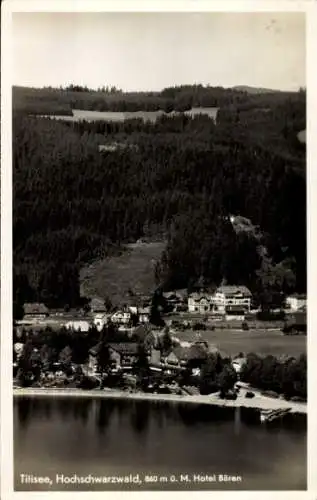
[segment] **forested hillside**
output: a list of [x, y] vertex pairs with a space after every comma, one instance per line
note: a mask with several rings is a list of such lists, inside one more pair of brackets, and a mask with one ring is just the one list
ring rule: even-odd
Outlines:
[[[159, 94], [124, 94], [116, 90], [95, 92], [73, 90], [14, 90], [13, 156], [14, 192], [14, 297], [16, 306], [28, 300], [42, 300], [49, 305], [77, 305], [79, 301], [79, 267], [88, 260], [112, 254], [121, 243], [136, 240], [151, 230], [167, 233], [168, 244], [161, 263], [156, 270], [156, 281], [170, 288], [190, 286], [201, 276], [209, 285], [223, 282], [249, 285], [262, 303], [268, 303], [283, 292], [306, 290], [306, 205], [305, 144], [298, 142], [297, 133], [305, 127], [306, 94], [302, 91], [291, 94], [278, 93], [250, 95], [232, 90], [185, 86], [166, 90]], [[169, 102], [169, 107], [180, 110], [193, 105], [220, 106], [217, 123], [205, 116], [162, 117], [154, 124], [133, 120], [117, 123], [60, 122], [53, 119], [30, 117], [27, 113], [43, 112], [50, 94], [52, 114], [62, 108], [100, 109], [105, 105], [120, 108], [130, 102], [131, 109], [155, 109], [153, 102]], [[239, 215], [249, 219], [256, 231], [237, 231], [229, 219], [230, 215]], [[98, 145], [110, 143], [131, 144], [134, 148], [118, 148], [111, 152], [99, 152]]]

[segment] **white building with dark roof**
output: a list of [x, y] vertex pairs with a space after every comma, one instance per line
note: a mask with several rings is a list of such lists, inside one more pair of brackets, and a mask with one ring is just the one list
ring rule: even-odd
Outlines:
[[307, 296], [303, 294], [295, 294], [287, 297], [285, 303], [286, 301], [286, 309], [290, 310], [291, 312], [303, 310], [304, 311], [307, 307]]
[[251, 308], [252, 295], [250, 291], [247, 287], [243, 286], [238, 286], [227, 285], [223, 286], [220, 286], [216, 291], [214, 298], [215, 304], [219, 311], [227, 312], [238, 307], [247, 312], [249, 312]]
[[49, 309], [42, 303], [25, 303], [23, 307], [24, 311], [24, 319], [43, 319], [49, 316]]
[[91, 325], [90, 324], [88, 321], [80, 320], [73, 320], [75, 321], [70, 321], [66, 323], [65, 327], [70, 330], [87, 333], [89, 330]]
[[195, 312], [202, 314], [210, 312], [213, 310], [213, 295], [206, 293], [193, 293], [189, 295], [188, 300], [188, 312], [196, 313]]
[[214, 294], [206, 293], [193, 293], [188, 298], [188, 312], [196, 312], [202, 314], [206, 314], [210, 312], [214, 313], [225, 314], [231, 311], [233, 312], [238, 309], [242, 312], [249, 312], [251, 308], [252, 295], [249, 289], [244, 286], [220, 286]]
[[94, 315], [94, 319], [93, 321], [98, 331], [101, 331], [103, 328], [108, 322], [108, 315], [105, 313], [99, 313]]

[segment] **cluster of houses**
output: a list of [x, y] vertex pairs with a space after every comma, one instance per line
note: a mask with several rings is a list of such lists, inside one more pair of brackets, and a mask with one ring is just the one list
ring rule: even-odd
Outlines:
[[[62, 311], [51, 311], [43, 304], [24, 304], [24, 318], [20, 323], [28, 324], [40, 323], [64, 325], [66, 328], [87, 333], [93, 324], [100, 332], [110, 319], [112, 323], [116, 324], [119, 330], [126, 330], [137, 325], [148, 324], [150, 320], [150, 301], [146, 300], [143, 307], [131, 306], [125, 306], [110, 313], [106, 309], [103, 300], [96, 298], [91, 300], [89, 313], [81, 314], [76, 317], [72, 314], [68, 314]], [[193, 317], [201, 315], [215, 320], [220, 319], [225, 321], [236, 320], [244, 321], [253, 311], [252, 306], [252, 294], [246, 286], [238, 286], [224, 285], [211, 292], [204, 291], [188, 294], [186, 290], [162, 293], [169, 310], [175, 313], [187, 313]], [[294, 295], [286, 298], [285, 305], [285, 312], [291, 312], [306, 311], [307, 300], [305, 295]]]
[[[186, 369], [190, 372], [192, 376], [199, 376], [201, 368], [210, 353], [219, 354], [223, 357], [227, 357], [225, 354], [221, 353], [217, 347], [210, 344], [199, 336], [191, 342], [181, 341], [176, 336], [171, 336], [172, 344], [166, 349], [162, 343], [162, 338], [167, 331], [156, 331], [147, 325], [137, 326], [134, 332], [134, 341], [109, 342], [108, 346], [109, 360], [109, 371], [113, 374], [120, 372], [127, 373], [132, 372], [134, 364], [137, 361], [139, 353], [138, 349], [141, 341], [145, 349], [150, 370], [153, 376], [170, 376], [171, 378]], [[98, 365], [98, 355], [103, 344], [99, 342], [89, 350], [89, 359], [86, 368], [86, 375], [94, 377], [99, 376]], [[233, 367], [238, 371], [236, 364]]]
[[[127, 336], [125, 340], [111, 341], [107, 344], [108, 354], [107, 373], [113, 375], [118, 373], [128, 375], [136, 380], [135, 364], [139, 357], [139, 349], [142, 344], [148, 363], [151, 379], [162, 380], [167, 378], [175, 384], [175, 377], [185, 369], [193, 377], [199, 377], [202, 366], [210, 353], [219, 354], [224, 358], [228, 356], [220, 352], [216, 346], [210, 344], [198, 334], [192, 342], [182, 341], [168, 331], [168, 327], [160, 331], [153, 329], [149, 324], [136, 326], [133, 330], [133, 339]], [[102, 341], [98, 343], [89, 349], [87, 362], [79, 367], [83, 374], [93, 379], [101, 379], [101, 375], [98, 363], [99, 354], [104, 347]], [[60, 361], [55, 363], [57, 371], [50, 371], [48, 379], [46, 373], [41, 374], [41, 379], [50, 384], [58, 383], [67, 378], [62, 368], [62, 358]], [[19, 342], [14, 344], [16, 359], [13, 370], [17, 370], [17, 361], [22, 354], [24, 345]], [[163, 338], [169, 333], [170, 343], [166, 345]], [[232, 365], [238, 374], [240, 367], [236, 363]], [[79, 368], [73, 365], [74, 372]]]
[[24, 315], [23, 320], [16, 322], [22, 326], [35, 325], [64, 326], [75, 331], [88, 332], [93, 325], [100, 331], [109, 320], [118, 326], [119, 330], [125, 330], [130, 327], [140, 324], [145, 324], [150, 322], [150, 306], [140, 308], [140, 307], [127, 306], [111, 313], [107, 312], [104, 302], [100, 299], [96, 298], [91, 300], [90, 307], [90, 311], [87, 313], [80, 312], [75, 314], [74, 312], [67, 312], [60, 310], [49, 310], [43, 303], [30, 303], [24, 305]]
[[206, 314], [210, 313], [215, 316], [223, 317], [227, 320], [234, 319], [239, 319], [244, 320], [246, 314], [250, 313], [251, 309], [252, 295], [249, 289], [244, 286], [221, 286], [213, 293], [193, 293], [188, 298], [188, 311], [194, 313]]

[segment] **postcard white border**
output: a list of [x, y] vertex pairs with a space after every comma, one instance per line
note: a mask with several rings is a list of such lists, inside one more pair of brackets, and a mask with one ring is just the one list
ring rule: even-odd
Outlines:
[[[307, 56], [306, 60], [307, 76], [307, 211], [308, 259], [308, 386], [309, 393], [308, 406], [308, 490], [304, 492], [272, 492], [252, 491], [230, 492], [213, 491], [207, 492], [173, 492], [173, 497], [197, 499], [206, 498], [212, 495], [224, 500], [233, 497], [253, 500], [255, 496], [259, 500], [270, 498], [284, 499], [317, 499], [317, 361], [317, 343], [314, 338], [317, 324], [314, 306], [317, 293], [317, 263], [314, 257], [317, 253], [317, 241], [312, 229], [317, 228], [316, 196], [317, 190], [317, 169], [313, 162], [317, 157], [317, 121], [315, 117], [317, 110], [317, 82], [315, 65], [317, 50], [317, 4], [312, 0], [301, 1], [291, 0], [142, 0], [3, 0], [1, 8], [1, 173], [1, 496], [4, 500], [15, 498], [45, 499], [53, 497], [71, 499], [75, 492], [13, 492], [13, 438], [12, 371], [10, 361], [12, 344], [11, 340], [12, 330], [12, 206], [12, 149], [11, 48], [11, 12], [171, 12], [294, 12], [298, 11], [306, 12]], [[125, 498], [137, 499], [141, 496], [154, 499], [171, 494], [167, 492], [143, 492], [81, 492], [75, 494], [84, 498]]]

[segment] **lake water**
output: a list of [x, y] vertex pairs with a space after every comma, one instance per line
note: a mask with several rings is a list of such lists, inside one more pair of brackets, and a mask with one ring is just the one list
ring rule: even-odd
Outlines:
[[[288, 421], [267, 425], [259, 424], [254, 412], [214, 407], [143, 401], [78, 398], [18, 397], [14, 401], [15, 490], [73, 490], [158, 489], [227, 490], [231, 489], [306, 490], [306, 418], [290, 416]], [[142, 484], [102, 484], [88, 485], [56, 484], [56, 474], [66, 477], [83, 476], [119, 476], [127, 474], [139, 475]], [[52, 479], [52, 486], [21, 485], [20, 474], [48, 476]], [[218, 474], [242, 477], [240, 482], [219, 482]], [[157, 476], [157, 482], [145, 482], [145, 475]], [[207, 474], [209, 480], [203, 481]]]
[[[180, 113], [175, 111], [166, 114], [163, 110], [153, 111], [120, 112], [106, 111], [102, 112], [90, 110], [86, 110], [72, 109], [73, 116], [55, 115], [46, 115], [52, 118], [60, 120], [75, 121], [79, 121], [83, 120], [88, 121], [99, 121], [97, 120], [112, 122], [121, 122], [130, 119], [142, 119], [146, 122], [150, 122], [155, 123], [158, 118], [164, 115], [167, 116], [175, 116]], [[200, 115], [206, 115], [210, 118], [216, 121], [219, 108], [215, 107], [202, 107], [200, 108], [194, 108], [184, 111], [184, 114], [193, 117]]]

